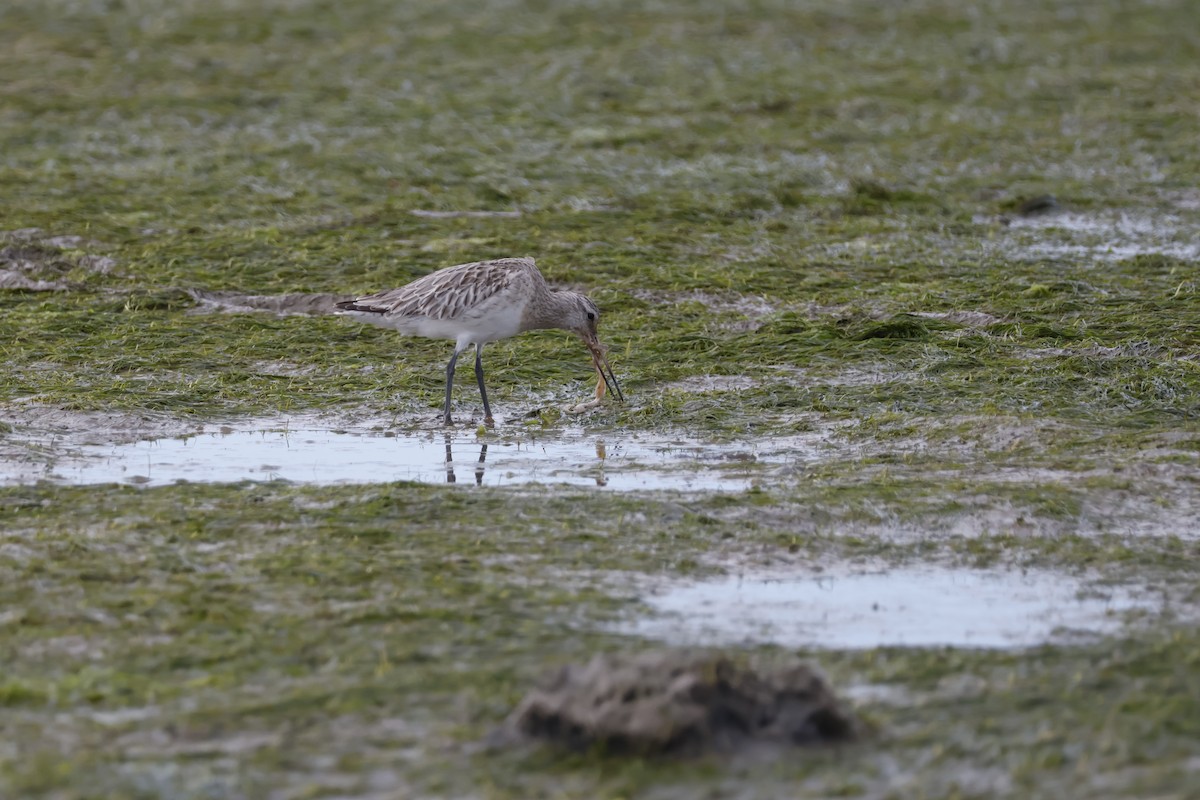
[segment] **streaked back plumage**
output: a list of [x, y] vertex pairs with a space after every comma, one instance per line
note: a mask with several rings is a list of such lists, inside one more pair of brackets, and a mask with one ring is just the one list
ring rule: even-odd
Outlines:
[[392, 317], [422, 317], [438, 320], [453, 320], [461, 318], [496, 295], [506, 291], [523, 289], [522, 283], [546, 285], [532, 258], [522, 257], [468, 263], [438, 270], [401, 287], [357, 298], [349, 309], [382, 313]]

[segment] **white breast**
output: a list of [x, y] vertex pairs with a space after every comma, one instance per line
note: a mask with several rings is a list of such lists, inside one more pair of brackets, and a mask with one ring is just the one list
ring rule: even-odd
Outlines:
[[524, 303], [514, 304], [510, 295], [502, 295], [486, 301], [454, 319], [432, 319], [428, 317], [395, 317], [387, 315], [377, 323], [394, 328], [402, 333], [424, 337], [454, 340], [461, 345], [472, 343], [484, 344], [513, 336], [521, 332]]

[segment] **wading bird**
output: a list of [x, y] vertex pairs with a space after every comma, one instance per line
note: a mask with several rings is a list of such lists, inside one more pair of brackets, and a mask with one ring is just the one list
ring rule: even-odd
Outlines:
[[599, 310], [591, 300], [581, 293], [550, 288], [531, 258], [506, 258], [451, 266], [432, 273], [402, 287], [337, 303], [340, 313], [372, 324], [395, 329], [403, 334], [454, 340], [455, 348], [446, 370], [445, 424], [451, 425], [451, 393], [457, 358], [468, 346], [475, 345], [475, 369], [487, 425], [494, 422], [486, 393], [481, 356], [485, 344], [531, 330], [560, 328], [578, 333], [589, 350], [599, 378], [596, 389], [597, 402], [610, 390], [622, 402], [624, 398], [597, 334]]

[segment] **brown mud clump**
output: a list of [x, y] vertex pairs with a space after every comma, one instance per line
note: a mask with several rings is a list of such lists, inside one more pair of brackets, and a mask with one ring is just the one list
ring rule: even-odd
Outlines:
[[823, 677], [814, 669], [798, 662], [770, 671], [758, 671], [719, 655], [666, 651], [655, 651], [631, 656], [598, 656], [585, 665], [567, 665], [549, 677], [543, 686], [530, 692], [510, 715], [494, 739], [494, 743], [535, 740], [551, 741], [575, 750], [595, 748], [617, 755], [693, 755], [707, 752], [734, 753], [762, 745], [812, 745], [853, 741], [862, 731], [862, 725], [840, 703]]
[[41, 229], [29, 228], [15, 231], [0, 231], [0, 291], [48, 292], [69, 290], [72, 286], [65, 278], [74, 270], [99, 274], [109, 274], [116, 262], [109, 257], [82, 253], [80, 248], [94, 244], [80, 236], [63, 236], [47, 237]]
[[1054, 195], [1045, 194], [1024, 200], [1016, 206], [1016, 213], [1022, 216], [1035, 216], [1051, 214], [1063, 210]]

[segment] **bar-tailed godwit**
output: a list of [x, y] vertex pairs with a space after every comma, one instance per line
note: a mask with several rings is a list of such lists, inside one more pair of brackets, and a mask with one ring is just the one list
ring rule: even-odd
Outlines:
[[487, 424], [494, 423], [485, 387], [481, 357], [483, 345], [530, 330], [560, 328], [578, 333], [590, 351], [599, 379], [596, 389], [597, 401], [604, 396], [606, 388], [623, 401], [623, 396], [597, 334], [600, 311], [588, 297], [577, 292], [551, 289], [531, 258], [508, 258], [457, 265], [438, 270], [407, 285], [336, 304], [342, 314], [411, 335], [454, 340], [455, 348], [446, 370], [446, 396], [443, 416], [445, 425], [451, 424], [451, 392], [458, 356], [471, 345], [476, 346], [475, 369]]

